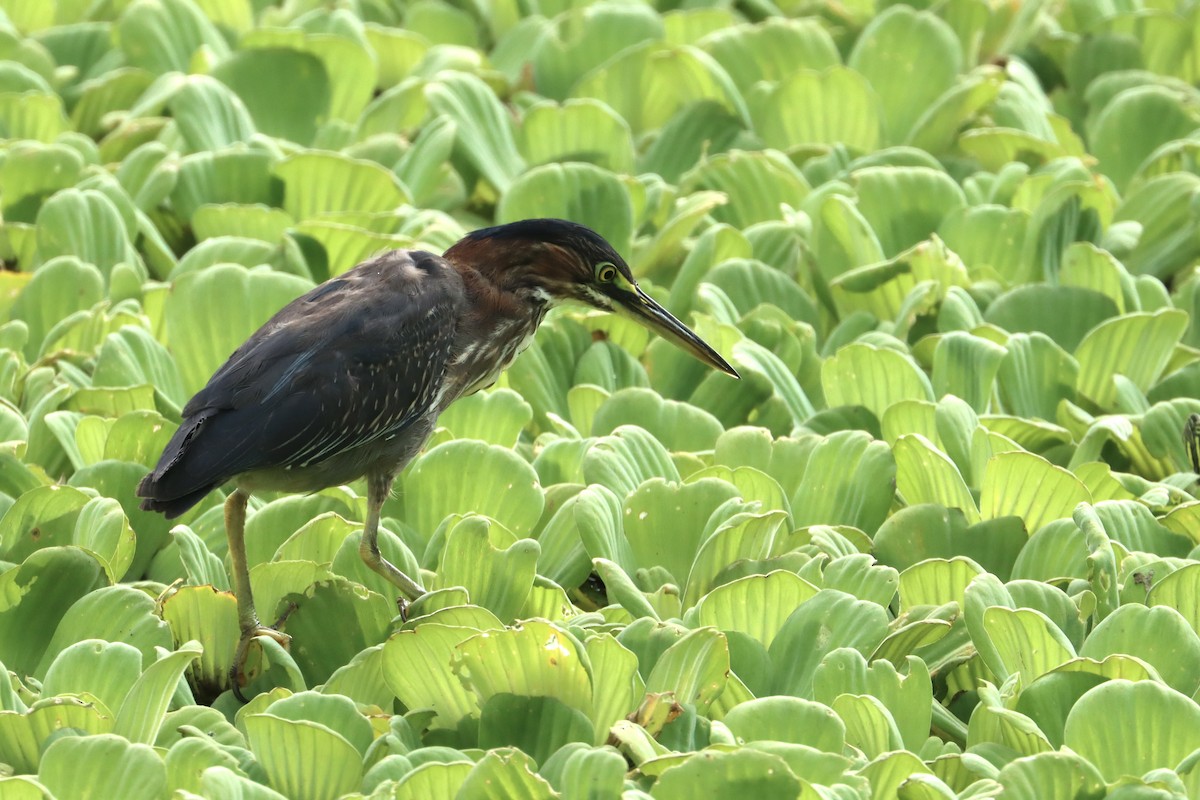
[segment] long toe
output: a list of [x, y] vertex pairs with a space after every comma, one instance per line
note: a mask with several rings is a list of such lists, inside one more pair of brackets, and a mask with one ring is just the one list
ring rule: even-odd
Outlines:
[[242, 630], [230, 670], [230, 681], [233, 692], [240, 702], [247, 703], [248, 699], [242, 694], [242, 680], [244, 663], [249, 652], [250, 644], [259, 636], [269, 637], [285, 649], [289, 647], [291, 640], [290, 636], [274, 628], [257, 624]]

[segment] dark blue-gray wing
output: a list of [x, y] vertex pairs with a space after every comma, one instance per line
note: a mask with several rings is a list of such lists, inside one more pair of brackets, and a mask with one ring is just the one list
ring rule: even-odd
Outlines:
[[272, 467], [309, 466], [343, 451], [400, 433], [437, 400], [463, 302], [462, 280], [444, 260], [425, 252], [396, 251], [364, 264], [320, 286], [285, 307], [242, 345], [184, 408], [184, 420], [157, 465], [137, 489], [145, 507], [175, 516], [199, 501], [207, 492], [240, 473]]

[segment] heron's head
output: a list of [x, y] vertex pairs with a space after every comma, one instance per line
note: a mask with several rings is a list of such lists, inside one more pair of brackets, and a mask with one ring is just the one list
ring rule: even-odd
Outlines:
[[588, 227], [561, 219], [530, 219], [471, 232], [446, 252], [446, 259], [471, 263], [504, 290], [523, 294], [538, 302], [550, 303], [573, 301], [632, 318], [703, 362], [734, 377], [739, 377], [737, 371], [694, 332], [654, 300], [639, 287], [627, 263], [603, 237]]

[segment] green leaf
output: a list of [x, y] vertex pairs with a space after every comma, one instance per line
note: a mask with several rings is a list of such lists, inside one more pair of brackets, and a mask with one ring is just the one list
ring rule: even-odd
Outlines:
[[[375, 55], [369, 50], [360, 24], [345, 25], [349, 17], [343, 16], [338, 20], [342, 24], [311, 32], [280, 28], [259, 28], [244, 35], [239, 43], [243, 49], [258, 48], [282, 48], [308, 53], [318, 58], [328, 78], [329, 92], [327, 106], [329, 115], [334, 120], [351, 123], [357, 120], [371, 98], [378, 73]], [[311, 100], [322, 100], [322, 96], [315, 93]], [[321, 104], [316, 107], [324, 112], [326, 105]], [[313, 89], [318, 90], [322, 87], [318, 81]]]
[[169, 102], [169, 106], [186, 146], [186, 152], [195, 153], [252, 141], [255, 134], [255, 127], [249, 112], [239, 97], [223, 84], [205, 75], [192, 75], [181, 79], [179, 89]]
[[[718, 506], [737, 495], [736, 489], [725, 482], [711, 479], [685, 484], [669, 483], [660, 479], [652, 479], [642, 484], [627, 498], [624, 508], [624, 531], [637, 565], [644, 567], [660, 565], [681, 587], [688, 575], [705, 531], [705, 524]], [[669, 538], [660, 535], [665, 524], [673, 525], [678, 535]]]
[[705, 100], [715, 100], [739, 116], [746, 118], [742, 97], [729, 77], [716, 61], [702, 51], [690, 46], [673, 47], [655, 41], [630, 46], [580, 79], [570, 93], [575, 97], [594, 97], [606, 103], [628, 122], [631, 129], [638, 134], [661, 127], [676, 111], [694, 102]]
[[548, 623], [531, 621], [516, 628], [482, 633], [460, 643], [456, 649], [454, 668], [466, 685], [474, 691], [482, 706], [497, 695], [515, 695], [523, 697], [552, 697], [570, 708], [586, 713], [591, 712], [592, 688], [588, 674], [573, 638]]
[[901, 749], [902, 745], [899, 732], [891, 715], [883, 704], [876, 698], [866, 695], [843, 694], [834, 699], [832, 708], [845, 723], [847, 743], [859, 749], [869, 758], [875, 758], [884, 753]]
[[1147, 608], [1136, 604], [1122, 606], [1103, 619], [1088, 636], [1079, 655], [1100, 660], [1112, 654], [1119, 653], [1139, 658], [1155, 669], [1167, 686], [1191, 696], [1200, 688], [1200, 679], [1190, 667], [1200, 655], [1200, 637], [1177, 611], [1168, 607]]
[[156, 657], [156, 648], [170, 648], [172, 644], [171, 632], [166, 622], [158, 616], [154, 598], [143, 592], [126, 585], [119, 584], [98, 589], [85, 595], [69, 607], [56, 627], [34, 674], [45, 675], [56, 658], [71, 645], [88, 640], [99, 639], [131, 645], [142, 653], [142, 663], [151, 663]]
[[113, 721], [111, 716], [97, 705], [74, 696], [47, 698], [33, 703], [27, 712], [6, 711], [0, 714], [0, 753], [17, 773], [33, 773], [37, 771], [40, 758], [48, 739], [63, 728], [74, 729], [86, 734], [103, 734], [111, 731]]
[[723, 152], [733, 147], [744, 128], [744, 123], [722, 104], [713, 99], [694, 103], [680, 110], [663, 125], [658, 136], [642, 156], [639, 165], [642, 170], [655, 173], [672, 182], [678, 182], [683, 174], [711, 153]]
[[832, 35], [814, 18], [793, 19], [771, 16], [755, 24], [746, 23], [720, 28], [702, 39], [700, 45], [720, 63], [743, 93], [760, 81], [777, 81], [791, 76], [801, 69], [820, 70], [839, 65], [841, 60]]
[[58, 191], [75, 185], [84, 166], [83, 158], [75, 151], [63, 145], [43, 145], [33, 142], [17, 142], [7, 149], [7, 157], [0, 166], [0, 178], [5, 186], [5, 196], [1, 206], [8, 221], [35, 222], [37, 210], [46, 198]]
[[1171, 769], [1200, 745], [1200, 707], [1189, 698], [1171, 689], [1151, 681], [1130, 682], [1117, 680], [1104, 683], [1088, 692], [1075, 704], [1066, 720], [1065, 745], [1096, 766], [1108, 782], [1125, 775], [1143, 775], [1155, 768]]
[[[278, 206], [281, 200], [281, 188], [272, 175], [271, 168], [276, 159], [268, 152], [235, 146], [187, 155], [178, 162], [178, 179], [169, 196], [179, 215], [196, 225], [200, 216], [207, 213], [210, 217], [237, 215], [239, 225], [260, 227], [253, 217], [273, 214], [287, 216], [279, 209], [266, 210], [266, 206]], [[182, 258], [176, 274], [181, 274], [203, 260], [221, 244], [201, 244]], [[247, 259], [225, 253], [223, 258], [212, 260], [209, 265], [224, 262], [241, 263], [248, 267], [271, 262], [270, 258]], [[236, 235], [232, 230], [226, 235]], [[233, 221], [225, 221], [232, 227]]]
[[688, 193], [705, 190], [721, 192], [728, 198], [727, 203], [715, 209], [712, 215], [716, 220], [742, 228], [759, 222], [783, 219], [783, 205], [797, 206], [809, 191], [809, 185], [802, 173], [791, 164], [782, 153], [772, 150], [757, 152], [733, 150], [708, 157], [682, 176], [682, 189]]
[[879, 348], [869, 344], [855, 343], [843, 348], [835, 355], [821, 362], [821, 382], [827, 401], [831, 406], [848, 405], [863, 405], [880, 418], [892, 404], [905, 399], [933, 400], [933, 390], [929, 380], [910, 358], [895, 350]]
[[[317, 584], [307, 590], [304, 595], [291, 597], [296, 606], [286, 621], [287, 632], [292, 638], [291, 657], [279, 649], [273, 656], [294, 660], [294, 665], [285, 661], [282, 665], [296, 668], [303, 674], [304, 684], [311, 686], [326, 682], [333, 673], [366, 647], [375, 645], [386, 637], [395, 609], [394, 602], [366, 589], [360, 584], [341, 579]], [[339, 637], [329, 637], [329, 630], [339, 630]]]
[[1011, 675], [1019, 673], [1023, 682], [1028, 683], [1074, 656], [1074, 650], [1059, 629], [1037, 610], [1024, 608], [1014, 610], [998, 606], [984, 610], [983, 623], [989, 638], [998, 655], [1000, 668], [999, 677], [1005, 679]]
[[852, 181], [858, 195], [858, 207], [876, 234], [885, 254], [896, 255], [930, 238], [944, 220], [965, 204], [965, 199], [959, 186], [944, 172], [926, 167], [881, 167], [862, 168], [853, 174]]
[[703, 597], [694, 608], [699, 625], [713, 626], [723, 631], [737, 631], [749, 635], [765, 647], [769, 647], [793, 609], [815, 596], [819, 589], [793, 573], [778, 570], [765, 575], [751, 575], [719, 586]]
[[1011, 332], [1041, 332], [1066, 351], [1075, 351], [1089, 331], [1098, 330], [1097, 326], [1116, 315], [1116, 307], [1112, 300], [1092, 290], [1076, 287], [1040, 285], [1019, 286], [997, 298], [985, 312], [985, 320]]
[[740, 704], [726, 714], [723, 721], [736, 736], [746, 742], [761, 741], [780, 741], [809, 746], [825, 752], [841, 752], [845, 739], [845, 725], [834, 711], [821, 703], [784, 696], [777, 696], [751, 700]]
[[751, 795], [769, 800], [782, 800], [798, 797], [803, 784], [778, 756], [747, 749], [732, 752], [706, 751], [664, 771], [652, 789], [652, 796], [658, 800], [684, 800], [711, 792], [721, 796]]
[[81, 695], [85, 692], [95, 697], [108, 709], [119, 709], [130, 689], [142, 673], [142, 655], [137, 649], [127, 644], [92, 639], [78, 642], [58, 652], [46, 673], [42, 686], [42, 694], [46, 697], [67, 694]]
[[167, 768], [153, 749], [143, 743], [131, 743], [117, 735], [102, 734], [95, 736], [70, 736], [57, 739], [46, 749], [38, 768], [38, 779], [58, 798], [69, 800], [100, 796], [152, 800], [163, 797], [167, 788]]
[[37, 215], [38, 254], [42, 260], [47, 261], [58, 256], [76, 256], [98, 268], [105, 277], [109, 278], [114, 267], [121, 263], [137, 266], [141, 264], [130, 242], [130, 234], [115, 203], [102, 192], [92, 189], [69, 189], [57, 193], [46, 201]]
[[689, 404], [662, 398], [657, 392], [643, 388], [627, 388], [618, 391], [608, 397], [597, 410], [592, 429], [593, 435], [607, 435], [623, 425], [638, 424], [672, 451], [694, 452], [712, 449], [717, 438], [723, 431], [719, 422], [709, 414]]
[[568, 745], [560, 750], [551, 759], [538, 761], [542, 766], [539, 772], [565, 797], [586, 797], [603, 796], [606, 792], [615, 796], [622, 790], [626, 767], [624, 759], [612, 747], [590, 748], [578, 745], [572, 746]]
[[966, 521], [972, 523], [980, 521], [979, 511], [969, 489], [952, 460], [938, 449], [927, 439], [919, 434], [900, 436], [894, 444], [893, 455], [896, 461], [896, 488], [907, 502], [913, 504], [933, 504], [962, 512]]
[[[859, 152], [869, 152], [881, 144], [883, 119], [880, 100], [865, 77], [858, 72], [841, 66], [834, 66], [820, 71], [800, 69], [776, 84], [761, 84], [748, 93], [747, 104], [756, 130], [768, 146], [783, 150], [795, 148], [826, 148], [840, 144]], [[805, 108], [810, 112], [802, 115], [785, 113], [788, 108]]]
[[1072, 474], [1031, 453], [1015, 451], [997, 454], [988, 463], [981, 487], [980, 509], [984, 519], [994, 519], [1004, 516], [1017, 516], [1023, 519], [1028, 530], [1036, 530], [1051, 521], [1071, 516], [1077, 503], [1090, 501], [1090, 494], [1084, 485]]
[[997, 373], [996, 385], [1002, 402], [1009, 412], [1020, 416], [1054, 420], [1060, 400], [1074, 398], [1079, 367], [1078, 362], [1048, 336], [1036, 332], [1032, 334], [1018, 333], [1010, 336], [1006, 344], [1006, 353], [1001, 360]]
[[536, 766], [528, 755], [516, 749], [503, 749], [488, 753], [479, 760], [463, 782], [460, 792], [465, 797], [476, 797], [488, 800], [550, 800], [555, 796], [549, 784], [534, 771]]
[[1122, 375], [1143, 391], [1147, 391], [1161, 375], [1174, 348], [1180, 340], [1187, 325], [1187, 316], [1181, 310], [1163, 309], [1153, 313], [1130, 314], [1104, 322], [1088, 333], [1075, 353], [1080, 365], [1079, 392], [1103, 408], [1110, 408], [1117, 399], [1117, 388], [1113, 380], [1114, 375]]
[[481, 748], [489, 749], [513, 745], [533, 757], [535, 761], [544, 764], [548, 757], [570, 742], [592, 743], [593, 734], [592, 724], [586, 715], [551, 697], [542, 696], [526, 697], [508, 694], [495, 694], [481, 708], [479, 743]]
[[317, 800], [349, 792], [358, 787], [362, 777], [361, 756], [346, 739], [320, 723], [289, 720], [267, 713], [249, 715], [243, 720], [250, 749], [260, 762], [271, 786], [290, 798]]
[[588, 225], [605, 237], [618, 252], [630, 253], [634, 223], [633, 205], [627, 188], [613, 172], [593, 164], [570, 162], [562, 164], [547, 164], [529, 169], [506, 184], [497, 209], [497, 222], [502, 223], [537, 217], [555, 217], [575, 220]]
[[[454, 440], [434, 447], [412, 463], [402, 476], [401, 500], [405, 522], [428, 537], [443, 520], [453, 514], [475, 513], [494, 519], [515, 534], [523, 534], [532, 530], [540, 516], [544, 502], [536, 474], [527, 462], [508, 449], [471, 440]], [[469, 472], [474, 477], [469, 483], [458, 478]]]
[[33, 674], [49, 644], [56, 628], [72, 604], [94, 589], [101, 580], [101, 565], [82, 550], [72, 547], [50, 547], [33, 552], [20, 565], [9, 567], [0, 578], [0, 660], [11, 670], [19, 675]]
[[962, 332], [952, 331], [943, 336], [935, 349], [932, 381], [936, 396], [953, 395], [963, 399], [975, 410], [982, 413], [989, 410], [994, 382], [1003, 358], [1007, 355], [1006, 349], [986, 339]]
[[[528, 60], [532, 56], [533, 77], [540, 93], [555, 99], [564, 99], [580, 78], [632, 44], [662, 37], [663, 23], [650, 7], [600, 4], [569, 8], [564, 5], [562, 11], [539, 38], [531, 54], [521, 54]], [[546, 9], [543, 13], [550, 15], [553, 11]]]
[[1073, 753], [1056, 752], [1033, 755], [1011, 761], [1002, 767], [996, 779], [1004, 786], [1005, 793], [1015, 800], [1032, 800], [1048, 795], [1058, 797], [1089, 798], [1105, 796], [1106, 790], [1103, 777], [1093, 764]]
[[729, 652], [726, 637], [718, 631], [702, 628], [687, 634], [661, 654], [646, 678], [646, 694], [671, 692], [678, 702], [694, 706], [699, 713], [705, 713], [709, 706], [724, 689], [729, 675]]
[[392, 790], [392, 796], [398, 800], [421, 800], [426, 797], [432, 800], [453, 800], [474, 765], [472, 761], [447, 763], [427, 762], [419, 765], [400, 779]]
[[232, 89], [244, 102], [256, 128], [266, 134], [283, 138], [301, 145], [310, 145], [316, 135], [320, 119], [328, 113], [331, 94], [329, 78], [320, 59], [312, 55], [292, 49], [276, 48], [269, 49], [254, 48], [238, 51], [218, 66], [213, 75]]
[[601, 485], [608, 488], [621, 499], [625, 497], [644, 482], [656, 477], [668, 482], [679, 482], [680, 475], [664, 446], [640, 427], [627, 425], [616, 429], [611, 435], [600, 438], [585, 454], [582, 466], [584, 483]]
[[922, 560], [901, 572], [899, 588], [901, 612], [920, 606], [937, 607], [949, 602], [955, 602], [962, 606], [964, 602], [964, 592], [977, 575], [983, 574], [981, 568], [967, 557], [933, 558]]
[[974, 117], [995, 100], [1001, 91], [1005, 81], [1005, 75], [1000, 69], [992, 65], [981, 65], [967, 74], [958, 76], [954, 84], [929, 105], [916, 119], [907, 134], [906, 143], [931, 153], [941, 153], [951, 148], [965, 123]]
[[227, 264], [181, 276], [166, 301], [166, 317], [169, 348], [175, 356], [185, 389], [189, 394], [201, 388], [214, 372], [243, 341], [280, 308], [309, 289], [311, 284], [303, 279], [266, 270], [247, 270], [243, 267]]
[[1196, 241], [1196, 227], [1189, 215], [1190, 204], [1200, 191], [1200, 177], [1187, 173], [1180, 172], [1153, 178], [1129, 191], [1114, 215], [1114, 223], [1134, 221], [1142, 225], [1141, 234], [1123, 262], [1132, 274], [1150, 274], [1165, 279], [1192, 262], [1200, 248]]
[[794, 525], [799, 526], [816, 524], [851, 525], [869, 533], [876, 531], [890, 509], [896, 470], [895, 463], [886, 445], [859, 431], [842, 431], [825, 438], [812, 450], [802, 481], [790, 499]]
[[128, 62], [157, 74], [172, 72], [187, 72], [194, 53], [201, 47], [209, 48], [217, 58], [228, 55], [228, 45], [215, 26], [194, 3], [183, 0], [162, 0], [158, 2], [140, 2], [132, 4], [120, 18], [116, 31], [117, 41]]
[[426, 87], [425, 92], [431, 108], [437, 115], [450, 118], [456, 123], [459, 137], [459, 153], [499, 192], [504, 194], [511, 184], [524, 170], [525, 165], [517, 149], [510, 119], [497, 98], [479, 78], [461, 73], [444, 73]]
[[[886, 141], [897, 143], [907, 138], [921, 114], [937, 97], [950, 88], [962, 67], [961, 46], [952, 28], [931, 13], [916, 11], [901, 4], [887, 9], [874, 18], [858, 38], [848, 58], [848, 66], [863, 74], [881, 99]], [[910, 80], [910, 75], [921, 75], [921, 81]], [[913, 42], [921, 42], [921, 47], [912, 47]]]
[[188, 642], [172, 653], [163, 657], [149, 666], [130, 688], [117, 714], [117, 723], [113, 732], [133, 742], [151, 744], [156, 739], [169, 703], [184, 672], [200, 655], [202, 649], [199, 642]]
[[184, 586], [164, 600], [162, 604], [162, 617], [169, 625], [176, 640], [183, 642], [194, 640], [201, 642], [203, 652], [197, 664], [192, 667], [192, 681], [200, 688], [218, 691], [228, 687], [228, 677], [240, 632], [235, 598], [229, 593], [219, 592], [209, 586]]
[[619, 174], [630, 174], [633, 170], [634, 152], [632, 138], [627, 123], [603, 103], [589, 99], [569, 100], [562, 104], [540, 103], [527, 110], [522, 120], [518, 141], [521, 152], [532, 166], [564, 161], [587, 161]]
[[301, 692], [274, 701], [266, 708], [270, 714], [294, 721], [308, 721], [321, 724], [343, 737], [364, 756], [374, 738], [374, 732], [367, 720], [348, 698], [313, 692]]
[[1131, 88], [1118, 94], [1101, 108], [1089, 127], [1088, 136], [1092, 151], [1099, 161], [1099, 169], [1113, 180], [1118, 189], [1124, 189], [1150, 154], [1160, 146], [1189, 135], [1200, 121], [1193, 104], [1187, 104], [1178, 92], [1163, 86], [1149, 85]]
[[326, 213], [355, 211], [371, 213], [392, 211], [409, 201], [408, 192], [395, 174], [375, 163], [325, 151], [304, 151], [276, 163], [272, 169], [284, 185], [284, 209], [297, 221], [309, 220]]
[[1020, 560], [1028, 546], [1029, 537], [1019, 518], [1007, 517], [968, 526], [966, 515], [960, 511], [934, 505], [911, 505], [896, 512], [881, 525], [874, 538], [874, 555], [881, 562], [903, 571], [920, 562], [929, 559], [951, 559], [959, 555], [968, 558], [1004, 579], [1009, 578], [1014, 562]]
[[805, 698], [812, 698], [813, 677], [823, 657], [838, 647], [851, 647], [867, 655], [882, 641], [887, 631], [887, 615], [882, 607], [836, 590], [826, 589], [804, 603], [789, 616], [769, 648], [769, 653], [773, 667], [773, 693]]
[[452, 670], [451, 663], [457, 645], [480, 632], [475, 629], [428, 623], [411, 630], [402, 631], [389, 639], [384, 646], [383, 673], [389, 687], [407, 708], [432, 708], [436, 713], [432, 726], [439, 728], [454, 728], [463, 717], [477, 714], [479, 706], [475, 694], [467, 689]]
[[85, 263], [75, 255], [46, 260], [33, 275], [11, 308], [12, 319], [23, 320], [28, 326], [28, 336], [25, 346], [25, 357], [32, 359], [40, 354], [46, 335], [60, 322], [76, 312], [89, 309], [104, 296], [105, 274], [90, 263]]
[[1169, 607], [1177, 611], [1187, 620], [1193, 631], [1200, 633], [1200, 569], [1195, 565], [1188, 565], [1155, 582], [1147, 598], [1148, 605]]

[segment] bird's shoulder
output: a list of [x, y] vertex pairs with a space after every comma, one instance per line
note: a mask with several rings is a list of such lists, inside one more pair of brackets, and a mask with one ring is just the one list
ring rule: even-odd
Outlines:
[[462, 279], [450, 264], [440, 257], [423, 251], [402, 250], [385, 253], [323, 283], [285, 306], [241, 345], [183, 410], [186, 417], [207, 409], [243, 407], [282, 392], [318, 388], [329, 375], [380, 368], [403, 369], [403, 361], [444, 359], [464, 300]]

